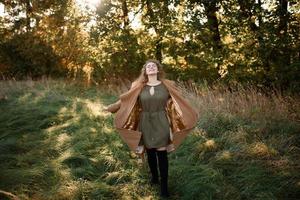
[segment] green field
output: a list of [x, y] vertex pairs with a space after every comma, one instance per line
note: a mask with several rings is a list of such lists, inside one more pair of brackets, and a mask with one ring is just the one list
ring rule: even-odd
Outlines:
[[[159, 188], [150, 186], [147, 166], [138, 165], [137, 159], [122, 140], [113, 126], [113, 114], [102, 112], [102, 107], [117, 101], [117, 94], [96, 86], [89, 87], [61, 80], [42, 80], [37, 82], [31, 81], [1, 81], [0, 86], [0, 181], [1, 199], [10, 199], [3, 192], [10, 193], [22, 199], [149, 199], [159, 199]], [[300, 147], [299, 100], [295, 97], [286, 97], [278, 94], [267, 97], [250, 89], [242, 89], [237, 93], [222, 92], [218, 90], [198, 86], [199, 95], [191, 97], [201, 115], [198, 125], [177, 150], [169, 155], [169, 183], [171, 199], [212, 199], [223, 200], [284, 199], [297, 199], [300, 195]]]

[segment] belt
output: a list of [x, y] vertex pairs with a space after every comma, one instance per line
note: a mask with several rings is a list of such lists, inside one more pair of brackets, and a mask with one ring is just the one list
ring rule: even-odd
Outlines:
[[157, 111], [142, 111], [142, 113], [149, 116], [150, 117], [155, 117], [157, 113], [163, 112], [167, 112], [164, 110], [161, 110]]

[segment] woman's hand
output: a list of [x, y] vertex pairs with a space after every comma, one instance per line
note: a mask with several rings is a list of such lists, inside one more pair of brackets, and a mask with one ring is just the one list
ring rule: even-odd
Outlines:
[[112, 113], [116, 113], [119, 109], [121, 105], [121, 101], [119, 99], [118, 101], [114, 103], [107, 106], [104, 106], [103, 111], [111, 112]]
[[102, 111], [109, 112], [109, 111], [108, 108], [107, 110], [108, 106], [104, 106], [102, 110]]

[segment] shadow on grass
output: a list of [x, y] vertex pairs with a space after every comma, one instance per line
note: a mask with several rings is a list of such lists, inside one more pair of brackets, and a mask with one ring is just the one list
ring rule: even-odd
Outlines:
[[[152, 187], [148, 184], [149, 172], [147, 168], [141, 168], [136, 162], [136, 158], [129, 150], [113, 127], [113, 115], [101, 112], [102, 106], [117, 101], [116, 97], [104, 93], [95, 87], [85, 88], [54, 81], [49, 83], [36, 83], [29, 87], [18, 85], [8, 89], [8, 98], [0, 101], [0, 110], [3, 111], [0, 116], [0, 189], [16, 195], [23, 199], [158, 199], [159, 187]], [[299, 182], [300, 178], [299, 169], [299, 123], [279, 118], [258, 120], [233, 116], [228, 113], [218, 113], [208, 112], [202, 114], [198, 127], [192, 132], [175, 152], [169, 155], [169, 187], [172, 194], [171, 199], [220, 199], [224, 200], [241, 199], [296, 199], [300, 195]]]
[[131, 155], [129, 149], [123, 142], [113, 127], [113, 115], [101, 112], [103, 104], [112, 103], [112, 96], [101, 96], [101, 92], [94, 88], [88, 89], [71, 86], [59, 87], [59, 82], [51, 86], [36, 85], [28, 88], [24, 86], [9, 93], [7, 100], [0, 102], [0, 110], [4, 111], [0, 118], [0, 164], [0, 189], [14, 194], [23, 199], [121, 199], [125, 198], [137, 199], [143, 196], [156, 196], [146, 181], [148, 172], [138, 167], [134, 155]]

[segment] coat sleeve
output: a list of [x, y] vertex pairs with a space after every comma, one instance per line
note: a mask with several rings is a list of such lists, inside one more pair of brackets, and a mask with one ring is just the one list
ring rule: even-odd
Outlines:
[[176, 90], [178, 92], [182, 95], [184, 96], [183, 93], [182, 89], [180, 87], [176, 81], [170, 80], [171, 82], [171, 84]]
[[[112, 113], [116, 113], [119, 109], [121, 105], [121, 100], [120, 99], [114, 103], [107, 106], [105, 110], [108, 111]], [[134, 83], [131, 83], [131, 85], [130, 90], [134, 85]]]
[[119, 109], [121, 105], [121, 103], [120, 98], [118, 101], [114, 103], [107, 106], [106, 110], [112, 113], [116, 113]]

